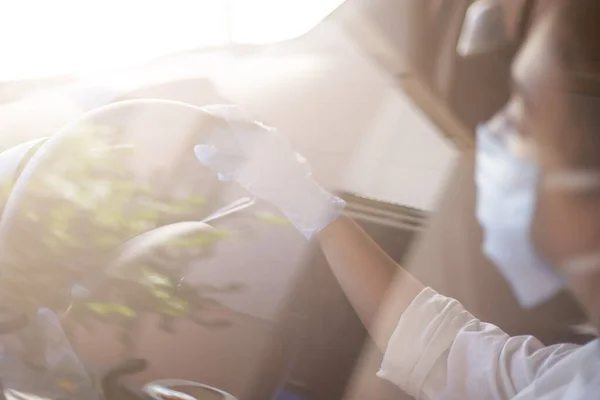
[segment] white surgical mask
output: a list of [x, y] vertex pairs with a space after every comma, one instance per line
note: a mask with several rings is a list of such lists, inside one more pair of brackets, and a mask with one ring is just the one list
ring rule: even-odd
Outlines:
[[476, 166], [477, 206], [476, 215], [484, 230], [483, 253], [494, 262], [511, 287], [519, 303], [524, 307], [533, 307], [549, 299], [558, 293], [564, 287], [564, 281], [547, 263], [534, 247], [531, 238], [532, 222], [537, 200], [537, 192], [539, 176], [539, 170], [535, 163], [511, 153], [506, 136], [499, 137], [485, 124], [477, 129], [477, 144], [478, 148]]

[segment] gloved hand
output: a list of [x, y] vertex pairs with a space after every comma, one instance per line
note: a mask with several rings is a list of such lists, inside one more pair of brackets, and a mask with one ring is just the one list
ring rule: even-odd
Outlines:
[[314, 180], [309, 166], [303, 158], [292, 149], [286, 138], [275, 129], [264, 125], [251, 119], [239, 107], [231, 105], [216, 105], [203, 108], [207, 112], [224, 120], [223, 128], [216, 128], [208, 136], [207, 140], [195, 147], [195, 153], [200, 162], [218, 174], [222, 181], [235, 181], [254, 195], [274, 205], [308, 238], [323, 229], [339, 216], [345, 204], [343, 200], [333, 195], [324, 189]]

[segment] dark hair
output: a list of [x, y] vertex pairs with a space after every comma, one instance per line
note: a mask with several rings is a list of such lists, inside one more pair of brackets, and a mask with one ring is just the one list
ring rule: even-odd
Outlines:
[[567, 101], [567, 114], [570, 126], [566, 129], [572, 129], [577, 132], [577, 138], [569, 137], [575, 151], [569, 156], [575, 167], [600, 169], [600, 0], [558, 0], [551, 11], [552, 27], [550, 31], [555, 59], [561, 71], [561, 82], [566, 93]]

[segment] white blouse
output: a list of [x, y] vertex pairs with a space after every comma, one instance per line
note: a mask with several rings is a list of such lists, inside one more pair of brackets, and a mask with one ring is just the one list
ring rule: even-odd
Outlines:
[[481, 322], [464, 309], [459, 302], [427, 288], [416, 297], [402, 316], [389, 342], [378, 376], [390, 381], [418, 399], [513, 399], [517, 400], [534, 399], [600, 399], [600, 341], [596, 340], [584, 346], [565, 344], [546, 346], [532, 336], [511, 337], [494, 325]]

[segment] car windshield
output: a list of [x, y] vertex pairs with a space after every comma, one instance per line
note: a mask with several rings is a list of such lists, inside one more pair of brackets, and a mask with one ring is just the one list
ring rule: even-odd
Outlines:
[[222, 47], [233, 44], [261, 44], [274, 43], [295, 38], [306, 33], [341, 4], [345, 0], [322, 0], [313, 2], [264, 0], [247, 1], [241, 0], [179, 0], [175, 2], [163, 0], [152, 1], [130, 0], [126, 1], [110, 0], [99, 2], [64, 0], [49, 2], [25, 1], [4, 1], [0, 6], [0, 36], [6, 39], [0, 41], [0, 52], [3, 62], [0, 68], [0, 81], [35, 78], [97, 71], [134, 64], [171, 53], [195, 49]]
[[[101, 4], [63, 1], [51, 4], [23, 1], [0, 5], [0, 31], [16, 40], [0, 43], [7, 60], [0, 70], [0, 272], [0, 373], [7, 398], [134, 399], [142, 388], [169, 399], [176, 387], [201, 399], [267, 399], [279, 394], [333, 399], [342, 397], [367, 334], [316, 245], [297, 230], [283, 211], [238, 183], [200, 163], [193, 149], [231, 127], [205, 108], [217, 104], [235, 104], [258, 123], [236, 125], [238, 129], [266, 129], [281, 135], [303, 156], [302, 171], [345, 198], [349, 214], [399, 263], [425, 222], [458, 152], [398, 87], [394, 77], [369, 58], [342, 24], [340, 0], [314, 2], [278, 1], [106, 1]], [[234, 150], [227, 161], [244, 158]], [[262, 172], [277, 174], [276, 167]]]

